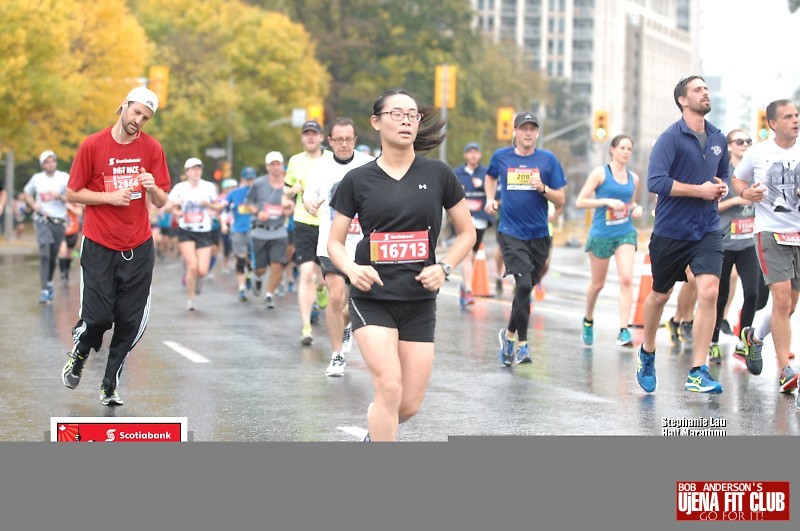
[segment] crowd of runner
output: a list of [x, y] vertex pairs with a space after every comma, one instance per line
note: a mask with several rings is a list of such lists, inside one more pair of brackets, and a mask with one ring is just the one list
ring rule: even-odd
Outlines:
[[[438, 289], [461, 263], [460, 306], [467, 311], [473, 304], [473, 264], [488, 227], [497, 226], [497, 291], [501, 291], [505, 275], [514, 279], [513, 307], [507, 324], [499, 333], [499, 362], [505, 367], [532, 362], [527, 333], [534, 299], [552, 255], [552, 220], [565, 208], [567, 179], [555, 154], [537, 147], [540, 125], [533, 112], [516, 114], [512, 145], [495, 151], [486, 167], [477, 142], [464, 146], [464, 163], [454, 168], [420, 155], [441, 143], [443, 122], [403, 90], [386, 91], [375, 103], [370, 124], [382, 140], [377, 159], [359, 140], [353, 119], [337, 117], [326, 130], [312, 120], [301, 126], [302, 151], [286, 159], [278, 150], [265, 153], [263, 176], [253, 167], [242, 168], [239, 180], [208, 181], [201, 158], [186, 159], [180, 181], [171, 186], [160, 146], [143, 148], [154, 162], [111, 168], [95, 186], [88, 139], [69, 174], [58, 170], [56, 153], [45, 150], [38, 159], [42, 170], [24, 186], [25, 205], [33, 214], [40, 255], [40, 304], [53, 303], [55, 266], [69, 283], [73, 256], [84, 224], [83, 254], [89, 248], [98, 261], [107, 247], [122, 256], [121, 268], [137, 258], [143, 241], [118, 242], [94, 226], [102, 216], [113, 216], [134, 203], [144, 208], [154, 256], [182, 260], [187, 312], [200, 307], [203, 283], [219, 262], [242, 304], [258, 300], [269, 310], [282, 311], [277, 299], [290, 293], [297, 295], [300, 317], [295, 334], [303, 347], [315, 342], [312, 325], [324, 310], [331, 355], [326, 376], [343, 377], [354, 336], [376, 387], [368, 419], [371, 440], [394, 440], [400, 423], [412, 417], [420, 407], [432, 366]], [[689, 76], [675, 87], [674, 98], [682, 117], [655, 142], [644, 183], [657, 197], [654, 227], [649, 246], [654, 286], [644, 305], [644, 341], [632, 350], [637, 360], [636, 382], [648, 394], [656, 389], [656, 332], [675, 284], [682, 282], [676, 313], [664, 322], [671, 342], [692, 344], [693, 362], [683, 388], [690, 392], [723, 393], [708, 368], [723, 362], [719, 333], [735, 334], [738, 341], [733, 355], [754, 375], [761, 374], [763, 342], [771, 332], [780, 367], [778, 390], [787, 394], [797, 389], [798, 377], [790, 365], [790, 322], [800, 291], [800, 185], [797, 108], [789, 99], [770, 103], [766, 114], [775, 136], [754, 146], [746, 130], [736, 129], [725, 135], [704, 118], [710, 109], [709, 91], [701, 76]], [[633, 302], [634, 262], [640, 236], [634, 222], [642, 218], [640, 177], [626, 167], [635, 146], [632, 137], [622, 134], [611, 139], [607, 164], [591, 171], [572, 206], [595, 210], [585, 244], [591, 272], [583, 321], [576, 324], [576, 333], [587, 347], [594, 344], [594, 309], [613, 256], [621, 286], [617, 346], [635, 347], [628, 327]], [[137, 145], [144, 122], [155, 113], [154, 95], [133, 90], [119, 109], [120, 123], [91, 142]], [[98, 349], [97, 334], [118, 323], [119, 315], [104, 316], [101, 323], [87, 323], [83, 314], [95, 312], [82, 297], [81, 317], [74, 330], [75, 344], [63, 374], [65, 386], [75, 388], [90, 349]], [[101, 398], [106, 405], [122, 404], [116, 389], [124, 360], [145, 328], [150, 301], [148, 294], [139, 333], [120, 341], [102, 384]], [[745, 300], [734, 330], [728, 322], [729, 305], [740, 282]], [[452, 234], [447, 246], [438, 241], [445, 211]], [[114, 294], [93, 294], [95, 305], [113, 303]], [[118, 162], [132, 163], [131, 151], [118, 147]], [[757, 327], [753, 327], [755, 312], [764, 309]], [[82, 280], [89, 267], [84, 255]]]

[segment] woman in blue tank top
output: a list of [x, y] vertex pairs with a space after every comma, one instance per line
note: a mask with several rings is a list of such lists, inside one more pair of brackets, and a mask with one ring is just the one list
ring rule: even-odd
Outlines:
[[612, 139], [610, 150], [612, 159], [610, 164], [593, 169], [575, 201], [577, 209], [594, 208], [595, 212], [585, 249], [589, 254], [591, 266], [591, 282], [587, 289], [586, 302], [586, 312], [582, 328], [582, 339], [585, 345], [593, 344], [593, 315], [597, 299], [604, 285], [608, 270], [610, 257], [615, 256], [620, 286], [620, 329], [616, 344], [622, 346], [633, 346], [632, 338], [628, 326], [632, 302], [632, 279], [638, 236], [631, 220], [641, 218], [643, 208], [634, 201], [639, 183], [639, 176], [627, 170], [626, 165], [632, 153], [633, 141], [628, 135], [618, 135]]

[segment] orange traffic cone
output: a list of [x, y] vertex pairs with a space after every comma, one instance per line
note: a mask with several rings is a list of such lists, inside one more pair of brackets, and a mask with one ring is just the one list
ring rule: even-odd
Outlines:
[[644, 264], [646, 266], [646, 270], [641, 276], [637, 301], [634, 316], [630, 324], [631, 327], [644, 327], [644, 310], [645, 302], [652, 289], [653, 281], [651, 271], [649, 265], [651, 264], [649, 253], [645, 255]]
[[482, 297], [490, 297], [488, 282], [488, 273], [486, 261], [486, 257], [483, 243], [481, 243], [475, 257], [473, 267], [472, 290], [473, 296]]

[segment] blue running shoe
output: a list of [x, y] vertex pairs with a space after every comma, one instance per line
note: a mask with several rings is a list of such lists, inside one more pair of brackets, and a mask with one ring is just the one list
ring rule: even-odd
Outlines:
[[616, 341], [616, 346], [621, 346], [632, 347], [633, 345], [632, 336], [629, 330], [626, 328], [621, 330]]
[[41, 291], [41, 292], [38, 300], [40, 304], [47, 304], [51, 302], [49, 295], [49, 293], [47, 289], [45, 289]]
[[310, 321], [312, 324], [316, 324], [319, 320], [320, 314], [320, 309], [317, 304], [316, 302], [315, 302], [312, 307], [311, 313], [310, 316]]
[[507, 367], [512, 365], [514, 358], [515, 342], [506, 338], [506, 328], [500, 330], [498, 337], [500, 344], [500, 358], [503, 365]]
[[527, 342], [519, 345], [516, 356], [516, 364], [531, 363], [532, 361], [529, 352], [529, 347]]
[[648, 393], [652, 392], [656, 389], [657, 383], [655, 367], [655, 354], [645, 354], [641, 345], [640, 346], [637, 352], [637, 371], [636, 375], [639, 386]]
[[48, 281], [47, 285], [48, 301], [52, 302], [54, 300], [54, 296], [55, 292], [53, 283]]
[[593, 323], [588, 322], [584, 317], [581, 336], [582, 340], [585, 345], [589, 346], [593, 344]]
[[723, 392], [721, 384], [713, 379], [709, 373], [707, 365], [703, 365], [698, 369], [690, 370], [685, 385], [685, 390], [693, 392], [710, 393], [718, 394]]

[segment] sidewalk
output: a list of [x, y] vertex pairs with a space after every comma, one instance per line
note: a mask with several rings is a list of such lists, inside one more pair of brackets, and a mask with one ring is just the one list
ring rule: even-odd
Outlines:
[[35, 234], [32, 227], [26, 225], [26, 230], [21, 239], [13, 239], [9, 240], [0, 235], [0, 256], [34, 256], [38, 255], [38, 247], [36, 241]]

